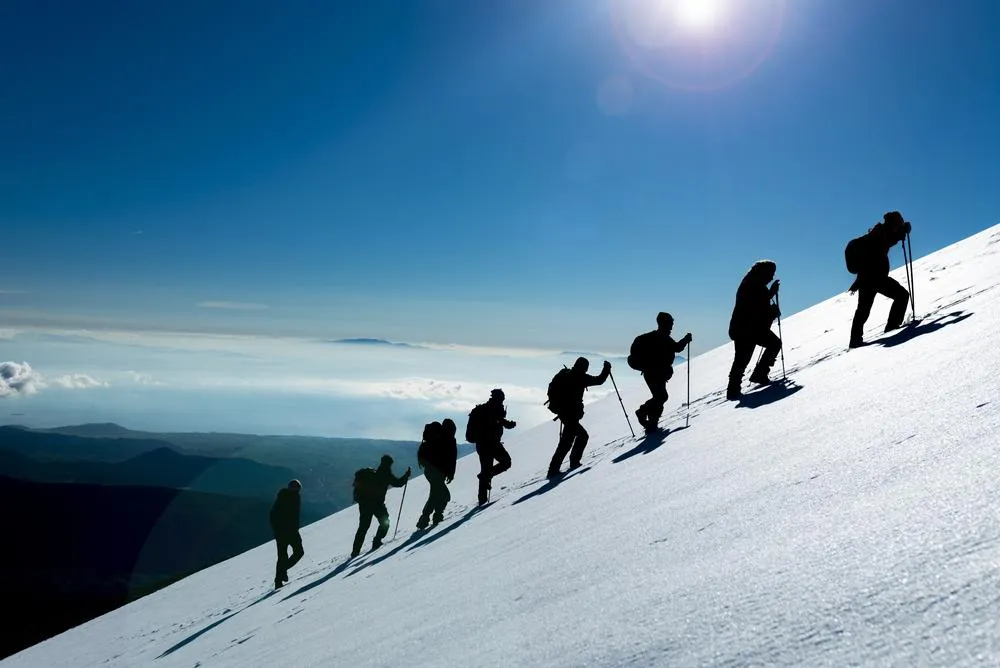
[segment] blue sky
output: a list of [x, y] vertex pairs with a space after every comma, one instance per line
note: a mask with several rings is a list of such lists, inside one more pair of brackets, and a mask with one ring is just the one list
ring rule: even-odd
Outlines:
[[[0, 221], [6, 253], [0, 268], [0, 328], [168, 330], [327, 338], [364, 337], [473, 346], [621, 351], [665, 309], [702, 349], [723, 344], [736, 285], [751, 262], [765, 256], [777, 261], [786, 314], [847, 289], [842, 246], [892, 208], [914, 221], [914, 252], [919, 256], [997, 222], [999, 206], [1000, 6], [992, 2], [701, 0], [702, 21], [676, 22], [679, 0], [334, 2], [13, 2], [0, 9]], [[33, 350], [35, 367], [45, 366], [45, 349]]]

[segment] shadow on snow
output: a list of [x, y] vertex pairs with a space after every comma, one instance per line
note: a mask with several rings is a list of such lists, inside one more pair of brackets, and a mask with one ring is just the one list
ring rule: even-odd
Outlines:
[[632, 457], [642, 454], [649, 454], [661, 446], [669, 434], [679, 432], [690, 427], [686, 425], [675, 428], [662, 430], [649, 434], [632, 449], [620, 455], [612, 460], [613, 463], [620, 463]]
[[783, 381], [776, 381], [759, 389], [750, 392], [743, 395], [737, 404], [738, 407], [756, 408], [776, 402], [789, 396], [803, 389], [802, 385], [797, 384], [788, 378]]
[[951, 313], [939, 315], [929, 320], [920, 320], [910, 326], [906, 326], [895, 332], [873, 342], [874, 344], [889, 347], [899, 345], [916, 337], [936, 331], [946, 326], [958, 323], [970, 317], [972, 312], [957, 311]]
[[567, 479], [583, 473], [590, 469], [590, 465], [574, 470], [550, 480], [549, 480], [538, 489], [523, 496], [513, 502], [512, 505], [516, 505], [523, 502], [552, 490]]
[[286, 601], [301, 594], [305, 593], [333, 578], [337, 575], [345, 570], [350, 564], [353, 559], [349, 558], [344, 562], [342, 563], [330, 572], [321, 578], [311, 583], [304, 585], [294, 592], [286, 596], [282, 601]]
[[168, 656], [191, 643], [210, 631], [216, 628], [233, 617], [261, 602], [273, 595], [278, 590], [271, 590], [244, 607], [227, 615], [189, 636], [171, 647], [156, 658], [160, 659]]
[[434, 542], [443, 537], [467, 521], [486, 508], [490, 504], [485, 504], [481, 506], [475, 506], [471, 508], [463, 515], [445, 528], [428, 536], [424, 537], [408, 548], [408, 551], [416, 549]]

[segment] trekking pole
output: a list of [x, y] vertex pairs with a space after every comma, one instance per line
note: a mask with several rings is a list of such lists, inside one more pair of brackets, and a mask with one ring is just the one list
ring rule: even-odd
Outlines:
[[906, 243], [904, 238], [901, 243], [904, 257], [904, 268], [906, 277], [908, 294], [912, 295], [912, 289], [909, 258], [907, 251]]
[[916, 320], [914, 287], [915, 277], [912, 264], [913, 262], [912, 251], [912, 247], [910, 239], [910, 233], [906, 232], [906, 239], [907, 251], [904, 255], [908, 263], [908, 279], [910, 283], [911, 316], [911, 320]]
[[689, 426], [690, 410], [690, 387], [691, 367], [690, 340], [687, 345], [686, 357], [687, 367], [687, 404], [686, 402], [687, 410], [685, 427]]
[[784, 352], [784, 344], [781, 325], [780, 304], [780, 300], [777, 293], [775, 293], [775, 305], [778, 310], [778, 314], [777, 318], [779, 331], [779, 339], [781, 343], [780, 351], [782, 367], [782, 381], [786, 380]]
[[397, 521], [393, 536], [394, 540], [397, 534], [403, 506], [403, 502], [405, 501], [405, 495], [408, 484], [408, 478], [407, 481], [404, 485], [404, 489], [401, 500], [399, 512], [397, 517]]
[[611, 379], [615, 390], [618, 397], [624, 413], [633, 438], [635, 437], [635, 433], [633, 429], [629, 418], [628, 413], [624, 406], [621, 396], [614, 379], [613, 374], [609, 372], [609, 376]]
[[904, 258], [904, 265], [907, 283], [907, 289], [910, 296], [911, 314], [911, 323], [915, 318], [913, 299], [913, 290], [911, 268], [911, 257], [907, 250], [906, 237], [901, 242]]

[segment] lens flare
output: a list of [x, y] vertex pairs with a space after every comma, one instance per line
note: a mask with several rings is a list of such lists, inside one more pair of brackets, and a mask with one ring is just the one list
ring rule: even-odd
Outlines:
[[782, 29], [787, 0], [612, 0], [612, 18], [619, 43], [635, 67], [644, 74], [672, 88], [691, 90], [714, 90], [731, 85], [751, 75], [771, 54]]
[[716, 0], [677, 0], [674, 4], [674, 11], [677, 23], [681, 26], [690, 30], [699, 31], [710, 29], [718, 21], [721, 8], [720, 3]]

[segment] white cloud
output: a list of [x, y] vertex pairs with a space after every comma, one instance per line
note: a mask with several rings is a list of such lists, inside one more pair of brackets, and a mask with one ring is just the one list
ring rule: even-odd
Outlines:
[[65, 374], [47, 381], [42, 374], [33, 368], [26, 362], [0, 361], [0, 398], [18, 395], [31, 395], [49, 387], [50, 383], [64, 389], [86, 389], [109, 386], [108, 382], [98, 380], [89, 375], [80, 373]]
[[65, 389], [86, 389], [98, 387], [108, 387], [108, 382], [99, 381], [86, 374], [69, 374], [55, 378], [52, 382]]
[[230, 301], [205, 301], [197, 304], [198, 307], [203, 308], [230, 310], [265, 310], [269, 306], [257, 303]]
[[6, 397], [18, 394], [30, 395], [35, 393], [45, 385], [41, 375], [26, 362], [19, 363], [11, 361], [0, 362], [0, 397]]
[[129, 377], [135, 384], [151, 386], [160, 386], [164, 383], [155, 380], [150, 374], [138, 372], [134, 370], [130, 370], [126, 372]]

